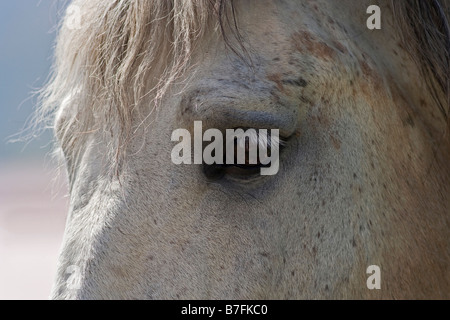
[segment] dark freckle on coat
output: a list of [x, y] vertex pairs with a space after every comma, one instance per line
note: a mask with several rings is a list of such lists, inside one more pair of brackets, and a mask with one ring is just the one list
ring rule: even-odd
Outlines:
[[333, 46], [340, 52], [346, 54], [344, 53], [348, 53], [347, 49], [339, 42], [337, 41], [332, 41]]
[[325, 287], [325, 290], [328, 291], [329, 289], [328, 283]]
[[272, 60], [274, 61], [280, 61], [280, 59], [281, 58], [277, 57]]
[[353, 236], [353, 238], [351, 242], [353, 247], [356, 247], [357, 245], [355, 240]]
[[300, 100], [304, 103], [308, 105], [312, 105], [313, 104], [312, 101], [311, 101], [305, 97], [304, 96], [300, 96]]
[[340, 149], [341, 145], [341, 141], [332, 134], [331, 133], [330, 138], [331, 140], [335, 149], [338, 150]]
[[410, 127], [414, 127], [415, 125], [414, 121], [411, 115], [409, 113], [408, 116], [404, 122], [405, 127], [407, 125], [409, 125]]
[[300, 77], [297, 79], [286, 79], [282, 80], [282, 82], [283, 84], [297, 86], [302, 87], [306, 87], [307, 85], [307, 81]]
[[362, 61], [361, 64], [361, 68], [365, 77], [369, 77], [371, 76], [373, 71], [372, 70], [369, 65], [368, 65], [366, 61]]
[[357, 174], [355, 173], [353, 173], [353, 178], [356, 179], [357, 178]]
[[427, 104], [426, 103], [424, 99], [420, 99], [419, 104], [420, 102], [421, 107], [423, 107]]

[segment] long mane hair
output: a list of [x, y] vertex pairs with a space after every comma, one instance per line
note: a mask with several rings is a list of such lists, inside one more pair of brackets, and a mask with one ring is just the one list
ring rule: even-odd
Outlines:
[[[55, 128], [66, 157], [73, 158], [83, 149], [83, 142], [90, 133], [98, 131], [105, 132], [113, 137], [110, 147], [114, 166], [121, 162], [127, 142], [133, 137], [132, 117], [137, 115], [144, 119], [147, 115], [139, 108], [143, 100], [150, 97], [155, 107], [171, 85], [187, 68], [191, 54], [204, 35], [212, 32], [224, 38], [230, 49], [239, 55], [246, 50], [242, 45], [235, 46], [230, 43], [242, 44], [233, 1], [219, 0], [117, 0], [111, 1], [75, 0], [71, 5], [80, 9], [81, 19], [79, 28], [67, 28], [67, 22], [71, 17], [67, 14], [62, 21], [56, 45], [52, 76], [40, 95], [40, 104], [34, 121]], [[449, 11], [450, 5], [449, 1], [427, 0], [409, 0], [405, 1], [392, 1], [395, 21], [404, 44], [414, 60], [420, 67], [438, 107], [450, 126], [449, 107], [449, 62], [450, 50]]]

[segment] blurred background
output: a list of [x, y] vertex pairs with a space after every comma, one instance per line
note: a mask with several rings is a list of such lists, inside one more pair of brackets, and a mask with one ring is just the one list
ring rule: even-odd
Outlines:
[[60, 249], [68, 204], [66, 181], [63, 170], [57, 170], [56, 165], [50, 156], [52, 135], [50, 131], [46, 132], [27, 143], [21, 142], [9, 143], [8, 141], [20, 138], [20, 134], [34, 110], [37, 98], [32, 94], [45, 83], [48, 77], [52, 58], [52, 51], [58, 21], [61, 17], [66, 1], [50, 0], [0, 0], [0, 195], [0, 299], [48, 299], [56, 269], [57, 256]]

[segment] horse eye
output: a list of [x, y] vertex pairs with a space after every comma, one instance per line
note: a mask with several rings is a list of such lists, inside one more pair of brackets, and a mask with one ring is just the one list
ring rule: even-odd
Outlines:
[[[242, 179], [249, 179], [260, 175], [261, 168], [270, 167], [272, 163], [263, 164], [260, 160], [260, 146], [256, 140], [251, 141], [251, 139], [247, 137], [245, 141], [239, 141], [235, 138], [233, 147], [234, 151], [234, 158], [232, 163], [227, 163], [226, 154], [224, 154], [223, 164], [213, 164], [211, 165], [203, 164], [203, 172], [209, 180], [220, 180], [226, 175]], [[267, 156], [271, 156], [273, 151], [273, 143], [269, 136], [269, 142], [265, 141], [267, 150], [266, 149]], [[274, 147], [280, 152], [284, 146], [287, 139], [280, 138]], [[244, 155], [243, 161], [238, 161], [238, 154]], [[224, 146], [224, 150], [226, 150], [226, 146]]]

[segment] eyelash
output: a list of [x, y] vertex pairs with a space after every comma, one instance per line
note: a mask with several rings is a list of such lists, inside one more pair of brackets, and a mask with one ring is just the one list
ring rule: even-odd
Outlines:
[[[243, 179], [250, 179], [260, 174], [260, 169], [266, 167], [270, 167], [271, 164], [264, 165], [257, 160], [257, 164], [237, 164], [236, 157], [237, 153], [235, 149], [235, 159], [234, 164], [225, 164], [225, 158], [224, 160], [224, 164], [213, 164], [211, 165], [203, 164], [203, 172], [209, 180], [217, 180], [222, 179], [225, 175], [234, 176]], [[279, 152], [281, 153], [286, 144], [288, 140], [287, 138], [279, 137]], [[246, 138], [246, 144], [245, 157], [246, 163], [249, 159], [248, 152], [248, 145], [249, 141]], [[236, 148], [237, 141], [235, 139], [235, 147]], [[267, 151], [271, 150], [270, 145]]]

